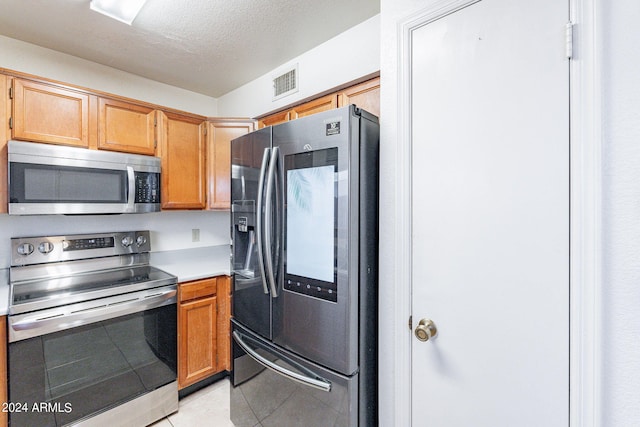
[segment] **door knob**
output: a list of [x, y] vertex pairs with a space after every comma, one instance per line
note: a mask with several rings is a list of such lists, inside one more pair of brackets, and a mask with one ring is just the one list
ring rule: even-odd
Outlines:
[[415, 335], [419, 341], [425, 342], [432, 338], [434, 338], [437, 334], [437, 329], [433, 321], [429, 319], [421, 319], [415, 329]]

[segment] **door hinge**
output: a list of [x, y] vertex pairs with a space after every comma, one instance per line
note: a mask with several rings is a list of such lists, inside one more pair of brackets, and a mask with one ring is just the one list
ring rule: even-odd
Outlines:
[[566, 24], [565, 36], [566, 50], [566, 56], [569, 60], [573, 58], [573, 32], [574, 25], [571, 21]]
[[413, 330], [412, 323], [412, 315], [410, 315], [409, 318], [408, 323], [408, 327], [410, 331]]
[[11, 116], [9, 119], [9, 128], [12, 129], [13, 129], [13, 121]]
[[13, 99], [13, 87], [9, 87], [9, 98], [12, 99]]

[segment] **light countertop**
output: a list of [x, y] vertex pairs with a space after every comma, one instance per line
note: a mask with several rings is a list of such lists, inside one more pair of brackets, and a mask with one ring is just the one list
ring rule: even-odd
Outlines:
[[217, 246], [158, 252], [151, 252], [150, 264], [154, 266], [178, 277], [178, 282], [183, 282], [222, 275], [230, 275], [230, 249], [229, 245]]
[[[158, 252], [151, 252], [150, 263], [154, 266], [178, 277], [178, 282], [183, 282], [222, 275], [230, 275], [230, 247], [227, 245]], [[9, 269], [0, 269], [0, 315], [4, 315], [8, 314], [9, 302]]]

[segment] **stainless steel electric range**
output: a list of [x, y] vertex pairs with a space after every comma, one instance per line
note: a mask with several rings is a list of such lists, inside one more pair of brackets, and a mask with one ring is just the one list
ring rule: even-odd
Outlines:
[[177, 369], [177, 327], [176, 310], [177, 278], [149, 265], [150, 235], [148, 231], [134, 231], [70, 236], [12, 238], [12, 259], [10, 271], [10, 301], [8, 321], [9, 349], [8, 361], [10, 426], [118, 425], [145, 426], [178, 410]]

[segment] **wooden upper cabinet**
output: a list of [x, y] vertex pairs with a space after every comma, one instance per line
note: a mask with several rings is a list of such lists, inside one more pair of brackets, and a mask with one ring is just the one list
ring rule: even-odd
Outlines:
[[338, 104], [336, 94], [331, 94], [313, 100], [305, 103], [293, 108], [291, 111], [291, 120], [311, 115], [317, 113], [337, 108]]
[[208, 209], [230, 209], [231, 201], [230, 189], [231, 163], [231, 140], [246, 134], [254, 130], [254, 122], [251, 120], [239, 120], [235, 121], [221, 120], [216, 120], [208, 123], [207, 141], [208, 161], [207, 167], [208, 187]]
[[290, 111], [281, 111], [268, 116], [264, 117], [258, 121], [258, 128], [261, 129], [265, 127], [274, 125], [282, 123], [291, 120], [291, 115]]
[[98, 149], [149, 155], [155, 155], [155, 120], [156, 110], [150, 107], [106, 98], [99, 98]]
[[14, 78], [11, 93], [13, 101], [11, 121], [12, 121], [12, 130], [11, 135], [13, 139], [85, 147], [89, 147], [89, 94], [75, 91], [59, 86], [50, 85], [23, 79]]
[[366, 81], [360, 84], [347, 88], [340, 92], [338, 97], [339, 107], [342, 107], [350, 104], [354, 104], [359, 107], [379, 117], [380, 113], [380, 77]]
[[10, 85], [10, 77], [0, 74], [0, 89], [2, 92], [3, 96], [0, 100], [0, 118], [2, 122], [0, 125], [0, 206], [0, 213], [7, 213], [8, 207], [8, 184], [7, 180], [8, 172], [7, 166], [8, 166], [7, 142], [10, 134], [9, 125], [8, 127], [11, 108], [11, 100], [6, 96], [8, 93]]
[[159, 124], [158, 135], [160, 142], [160, 156], [162, 160], [162, 209], [204, 209], [206, 205], [205, 187], [206, 179], [206, 150], [204, 137], [206, 122], [197, 118], [170, 113], [158, 112]]

